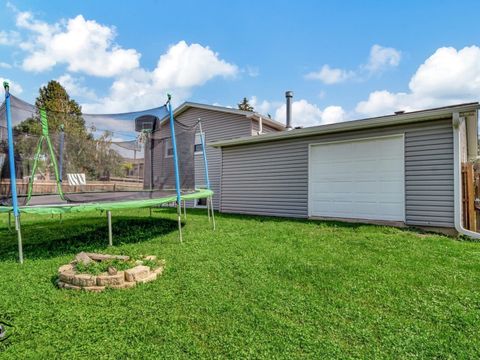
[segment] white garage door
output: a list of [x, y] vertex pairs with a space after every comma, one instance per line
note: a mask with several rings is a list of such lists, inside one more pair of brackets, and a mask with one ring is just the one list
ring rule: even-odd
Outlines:
[[335, 142], [315, 145], [311, 145], [309, 159], [309, 216], [382, 220], [404, 221], [404, 140], [403, 135], [391, 136], [344, 142]]

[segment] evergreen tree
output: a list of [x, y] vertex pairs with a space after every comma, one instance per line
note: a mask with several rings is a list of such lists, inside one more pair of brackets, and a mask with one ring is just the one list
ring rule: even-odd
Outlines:
[[[35, 135], [39, 136], [42, 132], [39, 109], [45, 109], [47, 117], [50, 136], [57, 150], [59, 145], [58, 134], [62, 128], [65, 135], [63, 157], [64, 171], [74, 173], [85, 173], [94, 178], [108, 177], [112, 175], [122, 174], [122, 157], [110, 148], [112, 134], [108, 133], [103, 134], [99, 139], [94, 139], [93, 135], [89, 132], [82, 116], [81, 106], [71, 98], [63, 86], [53, 79], [39, 89], [39, 95], [35, 102], [37, 113], [31, 118], [26, 119], [14, 128], [18, 135], [16, 147], [25, 159], [32, 159], [37, 141]], [[52, 165], [47, 153], [46, 163]]]
[[[50, 80], [47, 85], [39, 89], [39, 95], [35, 102], [37, 109], [46, 109], [49, 128], [52, 133], [58, 132], [62, 126], [66, 133], [77, 136], [80, 138], [90, 138], [83, 119], [80, 105], [75, 100], [71, 99], [64, 87], [55, 80]], [[28, 119], [16, 126], [16, 130], [23, 133], [27, 133], [33, 135], [39, 135], [41, 131], [40, 114], [36, 114], [33, 118]]]
[[238, 109], [241, 110], [253, 112], [254, 111], [254, 107], [250, 105], [250, 104], [247, 98], [245, 96], [242, 101], [239, 103], [238, 104]]

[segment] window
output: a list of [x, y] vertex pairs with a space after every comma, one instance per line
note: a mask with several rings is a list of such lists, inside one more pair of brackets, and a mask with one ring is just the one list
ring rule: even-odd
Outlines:
[[[203, 133], [197, 133], [196, 132], [195, 137], [194, 154], [202, 154], [203, 152], [203, 148], [202, 144], [201, 135], [205, 136], [205, 134]], [[165, 140], [165, 157], [173, 157], [173, 148], [171, 140], [171, 138], [169, 138]]]
[[203, 135], [203, 136], [205, 140], [205, 133], [196, 133], [195, 136], [195, 146], [194, 148], [195, 154], [201, 154], [203, 153], [203, 149], [201, 136]]
[[171, 138], [167, 138], [165, 141], [165, 157], [173, 157], [173, 148], [171, 140]]
[[199, 198], [201, 199], [196, 199], [196, 201], [195, 206], [198, 207], [206, 207], [207, 205], [207, 199], [205, 198]]

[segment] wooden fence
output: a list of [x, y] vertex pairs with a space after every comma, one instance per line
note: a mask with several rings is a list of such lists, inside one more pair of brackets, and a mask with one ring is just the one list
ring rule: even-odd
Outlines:
[[[62, 189], [64, 193], [85, 192], [112, 191], [135, 191], [143, 189], [143, 184], [138, 182], [116, 181], [108, 181], [102, 182], [88, 182], [87, 185], [75, 186], [71, 186], [66, 183], [62, 183]], [[33, 194], [52, 194], [57, 193], [57, 184], [52, 181], [35, 181], [33, 185]], [[17, 180], [17, 188], [18, 194], [26, 194], [28, 187], [28, 181], [24, 180]], [[0, 182], [0, 194], [6, 194], [10, 193], [10, 181], [6, 180]]]
[[476, 205], [475, 201], [478, 196], [480, 186], [480, 182], [479, 173], [475, 172], [473, 163], [462, 163], [462, 193], [463, 219], [462, 219], [464, 228], [473, 231], [477, 231], [477, 212]]

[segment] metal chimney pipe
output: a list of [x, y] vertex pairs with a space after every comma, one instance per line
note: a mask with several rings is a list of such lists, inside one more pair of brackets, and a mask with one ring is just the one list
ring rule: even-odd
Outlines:
[[285, 95], [286, 97], [286, 128], [287, 130], [291, 130], [292, 129], [291, 120], [291, 104], [293, 96], [293, 91], [286, 91]]

